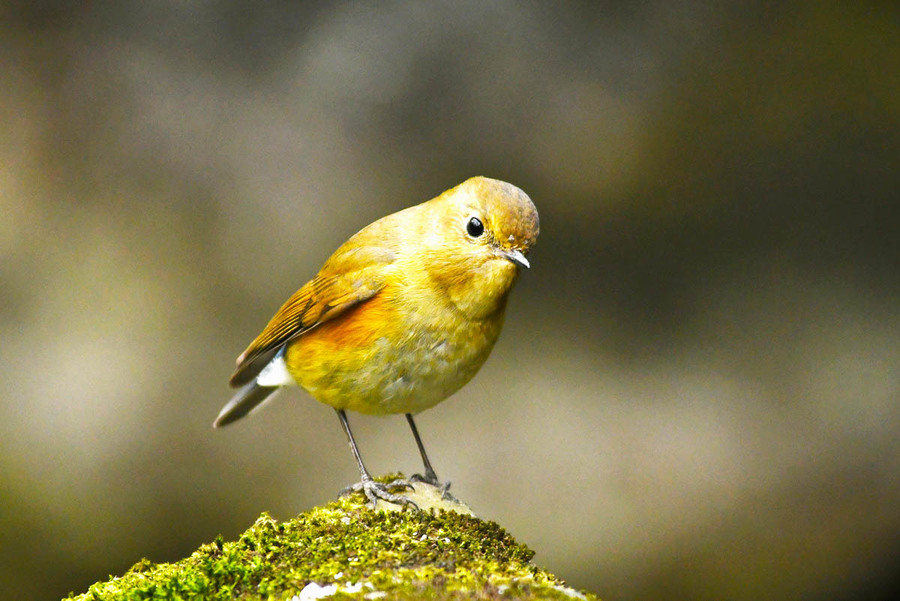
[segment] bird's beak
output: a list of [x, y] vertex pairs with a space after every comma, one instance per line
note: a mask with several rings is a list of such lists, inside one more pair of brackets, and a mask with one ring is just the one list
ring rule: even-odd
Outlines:
[[508, 259], [515, 264], [525, 268], [530, 268], [530, 264], [522, 252], [516, 249], [508, 250], [502, 251], [503, 256]]

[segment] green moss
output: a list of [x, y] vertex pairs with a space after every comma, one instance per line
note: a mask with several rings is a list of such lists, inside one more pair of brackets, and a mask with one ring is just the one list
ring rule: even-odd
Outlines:
[[224, 542], [221, 537], [201, 547], [189, 557], [176, 563], [157, 565], [144, 558], [121, 577], [93, 585], [87, 592], [69, 599], [81, 601], [207, 599], [288, 600], [309, 585], [309, 598], [323, 598], [330, 590], [316, 587], [337, 586], [329, 599], [567, 599], [594, 598], [568, 589], [550, 574], [529, 562], [535, 553], [518, 543], [498, 524], [448, 510], [386, 512], [370, 510], [359, 494], [314, 509], [287, 522], [278, 522], [265, 513], [235, 542]]

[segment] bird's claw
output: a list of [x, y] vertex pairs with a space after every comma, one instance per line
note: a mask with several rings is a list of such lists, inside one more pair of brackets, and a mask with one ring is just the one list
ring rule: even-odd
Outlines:
[[410, 482], [419, 482], [427, 484], [437, 488], [443, 500], [459, 501], [448, 491], [451, 485], [451, 481], [440, 482], [436, 474], [432, 472], [430, 474], [427, 471], [425, 475], [417, 474], [413, 474], [409, 479]]
[[374, 510], [379, 499], [393, 504], [405, 506], [411, 506], [414, 510], [419, 510], [418, 505], [407, 497], [399, 494], [392, 493], [389, 489], [396, 488], [404, 488], [410, 490], [415, 490], [409, 481], [402, 479], [396, 479], [391, 482], [387, 483], [378, 482], [370, 478], [364, 478], [362, 481], [347, 487], [341, 491], [340, 496], [346, 496], [353, 493], [362, 492], [368, 500]]
[[425, 483], [438, 488], [445, 486], [449, 488], [449, 482], [445, 485], [443, 485], [440, 483], [436, 474], [432, 472], [426, 472], [424, 475], [420, 474], [413, 474], [409, 479], [410, 482], [420, 482]]

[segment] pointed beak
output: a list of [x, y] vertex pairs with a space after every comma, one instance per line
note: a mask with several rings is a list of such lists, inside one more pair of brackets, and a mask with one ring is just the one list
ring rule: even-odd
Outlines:
[[522, 252], [516, 249], [511, 249], [513, 250], [503, 251], [502, 253], [504, 257], [508, 259], [515, 264], [525, 268], [530, 268], [530, 264]]

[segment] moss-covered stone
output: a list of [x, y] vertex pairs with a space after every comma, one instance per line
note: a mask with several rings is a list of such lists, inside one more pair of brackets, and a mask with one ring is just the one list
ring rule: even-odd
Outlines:
[[226, 542], [220, 537], [175, 564], [156, 564], [144, 559], [122, 576], [91, 586], [86, 593], [69, 598], [80, 601], [196, 599], [286, 600], [339, 599], [595, 599], [592, 595], [576, 592], [530, 562], [534, 552], [517, 542], [498, 524], [452, 510], [453, 500], [447, 508], [418, 511], [374, 511], [365, 505], [362, 495], [354, 495], [304, 513], [288, 522], [278, 522], [264, 513], [236, 542]]

